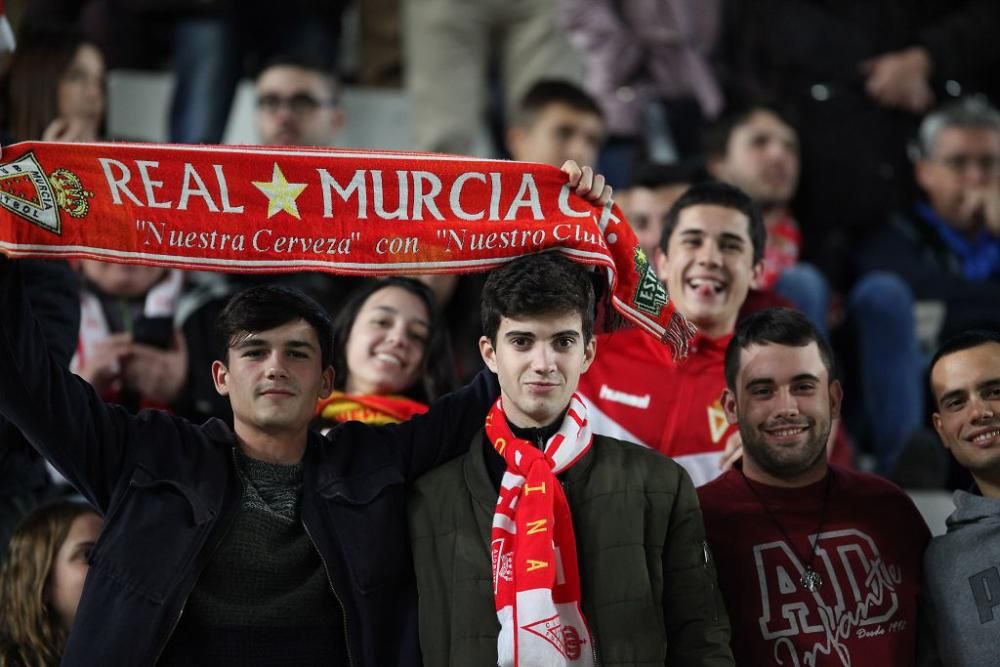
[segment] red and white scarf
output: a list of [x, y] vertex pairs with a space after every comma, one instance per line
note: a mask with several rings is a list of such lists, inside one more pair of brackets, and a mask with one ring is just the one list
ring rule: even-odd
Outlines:
[[592, 639], [581, 609], [581, 593], [574, 532], [569, 504], [556, 475], [568, 469], [586, 454], [592, 442], [586, 407], [575, 393], [560, 429], [546, 444], [544, 453], [532, 443], [514, 436], [505, 418], [501, 398], [496, 402], [487, 417], [485, 431], [489, 440], [506, 461], [507, 469], [502, 481], [491, 534], [492, 567], [496, 610], [501, 626], [498, 642], [498, 665], [536, 667], [589, 666], [594, 664]]
[[576, 195], [562, 172], [551, 166], [430, 154], [272, 147], [227, 147], [113, 143], [26, 142], [3, 147], [0, 162], [0, 252], [13, 257], [82, 258], [184, 269], [255, 273], [322, 271], [347, 275], [400, 275], [473, 272], [493, 269], [523, 255], [552, 250], [606, 273], [610, 301], [617, 313], [668, 344], [682, 357], [695, 330], [674, 307], [619, 208], [610, 202], [600, 207]]

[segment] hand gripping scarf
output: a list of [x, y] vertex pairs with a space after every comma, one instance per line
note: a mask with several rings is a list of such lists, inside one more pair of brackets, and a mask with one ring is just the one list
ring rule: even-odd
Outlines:
[[430, 154], [299, 148], [192, 146], [158, 144], [25, 142], [5, 147], [0, 162], [0, 252], [14, 257], [85, 258], [187, 269], [251, 273], [318, 271], [355, 275], [401, 275], [487, 271], [523, 255], [552, 250], [606, 272], [610, 304], [621, 315], [673, 347], [676, 355], [682, 357], [695, 330], [674, 308], [620, 210], [612, 203], [600, 208], [572, 193], [562, 171], [543, 165]]
[[585, 405], [575, 393], [560, 429], [548, 442], [543, 453], [533, 444], [514, 436], [505, 418], [501, 399], [496, 402], [487, 417], [485, 431], [489, 440], [507, 462], [494, 517], [491, 538], [495, 603], [501, 628], [498, 640], [498, 665], [524, 667], [590, 666], [594, 664], [593, 642], [581, 610], [581, 595], [575, 539], [569, 505], [557, 475], [581, 459], [591, 446], [592, 438]]

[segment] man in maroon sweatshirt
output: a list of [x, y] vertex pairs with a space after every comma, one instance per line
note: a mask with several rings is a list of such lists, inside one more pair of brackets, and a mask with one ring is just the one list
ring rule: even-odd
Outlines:
[[717, 563], [719, 583], [732, 623], [732, 649], [738, 665], [914, 665], [917, 609], [922, 556], [930, 535], [915, 506], [899, 488], [881, 478], [828, 464], [825, 447], [833, 421], [839, 413], [843, 396], [829, 345], [801, 313], [777, 307], [757, 312], [738, 325], [725, 353], [726, 388], [722, 402], [728, 421], [739, 426], [744, 448], [743, 461], [716, 480], [698, 489], [709, 545]]

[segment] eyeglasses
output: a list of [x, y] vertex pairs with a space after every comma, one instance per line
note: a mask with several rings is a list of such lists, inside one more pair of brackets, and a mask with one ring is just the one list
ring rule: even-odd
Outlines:
[[323, 106], [334, 107], [336, 103], [335, 99], [321, 100], [307, 93], [298, 93], [288, 97], [284, 97], [276, 94], [265, 94], [258, 97], [255, 104], [259, 110], [271, 114], [277, 113], [283, 107], [287, 107], [293, 115], [302, 116], [313, 113]]
[[971, 166], [975, 166], [984, 173], [991, 174], [1000, 172], [1000, 155], [982, 155], [956, 154], [935, 159], [935, 161], [952, 171], [958, 173], [963, 173], [968, 170]]

